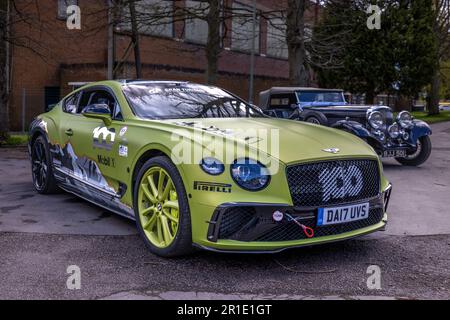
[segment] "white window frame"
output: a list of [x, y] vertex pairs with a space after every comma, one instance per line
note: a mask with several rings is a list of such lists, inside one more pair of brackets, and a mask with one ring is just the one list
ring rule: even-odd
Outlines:
[[[152, 26], [138, 25], [139, 34], [158, 37], [169, 38], [174, 38], [174, 22], [173, 15], [167, 17], [164, 24]], [[173, 1], [165, 0], [143, 0], [136, 2], [136, 10], [138, 13], [141, 7], [148, 8], [154, 5], [159, 5], [164, 3], [167, 8], [173, 7], [174, 3]], [[122, 8], [122, 13], [129, 21], [119, 24], [119, 28], [124, 31], [131, 32], [131, 20], [129, 14], [129, 8], [127, 4], [126, 6]]]
[[57, 18], [60, 20], [67, 20], [68, 16], [67, 12], [67, 8], [72, 5], [78, 5], [78, 0], [57, 0]]
[[[279, 16], [275, 16], [269, 20], [271, 21], [267, 21], [267, 32], [266, 53], [268, 57], [280, 59], [287, 60], [289, 55], [287, 42], [286, 39], [286, 26], [285, 22], [283, 18]], [[284, 32], [271, 24], [271, 22], [277, 26], [283, 26]]]
[[[245, 21], [242, 25], [238, 19], [243, 19], [239, 17], [233, 17], [232, 21], [231, 40], [231, 50], [247, 53], [251, 53], [252, 49], [251, 40], [251, 35], [253, 26], [251, 21]], [[261, 20], [257, 17], [256, 29], [255, 48], [255, 54], [259, 55], [261, 52], [261, 28], [260, 24]], [[247, 9], [251, 12], [253, 8], [246, 4], [240, 2], [234, 1], [233, 4], [233, 10]], [[249, 38], [244, 39], [242, 33], [237, 32], [237, 30], [244, 25], [248, 25], [250, 29], [249, 34]], [[239, 43], [245, 43], [246, 41], [250, 44], [248, 47], [240, 45]]]

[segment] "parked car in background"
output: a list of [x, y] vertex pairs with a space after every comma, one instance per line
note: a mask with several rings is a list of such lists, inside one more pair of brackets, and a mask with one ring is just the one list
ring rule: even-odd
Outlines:
[[346, 102], [343, 90], [335, 89], [304, 88], [299, 87], [275, 87], [260, 93], [260, 107], [267, 115], [279, 118], [293, 119], [308, 122], [313, 124], [327, 126], [339, 129], [355, 134], [370, 144], [381, 157], [393, 157], [402, 165], [417, 166], [423, 164], [429, 158], [432, 148], [430, 137], [432, 133], [431, 129], [425, 122], [413, 119], [412, 114], [406, 111], [401, 112], [395, 117], [391, 108], [386, 106], [364, 105], [351, 105]]
[[439, 106], [439, 110], [442, 111], [450, 111], [450, 102], [440, 102]]
[[[37, 117], [31, 124], [29, 150], [32, 162], [32, 179], [37, 192], [47, 194], [63, 189], [100, 206], [136, 221], [138, 230], [150, 251], [161, 256], [170, 257], [189, 253], [195, 247], [216, 251], [235, 252], [274, 252], [298, 246], [307, 246], [352, 238], [383, 229], [388, 221], [386, 212], [392, 187], [384, 176], [380, 159], [368, 145], [353, 135], [327, 128], [267, 117], [244, 101], [219, 88], [184, 82], [126, 81], [96, 82], [83, 87], [67, 96], [50, 111]], [[273, 130], [277, 135], [265, 134], [259, 137], [256, 132]], [[265, 147], [277, 145], [273, 150]]]

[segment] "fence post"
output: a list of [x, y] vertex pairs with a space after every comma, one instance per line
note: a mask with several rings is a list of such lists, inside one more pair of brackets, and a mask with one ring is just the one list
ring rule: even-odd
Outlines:
[[22, 124], [22, 132], [25, 132], [25, 121], [26, 103], [26, 90], [24, 87], [22, 90], [22, 120], [21, 118]]

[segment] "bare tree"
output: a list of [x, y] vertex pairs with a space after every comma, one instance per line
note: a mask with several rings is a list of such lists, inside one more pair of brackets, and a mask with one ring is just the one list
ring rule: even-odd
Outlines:
[[[137, 37], [135, 30], [132, 25], [136, 25], [136, 30], [153, 35], [154, 31], [163, 28], [168, 25], [173, 25], [179, 22], [186, 24], [189, 21], [197, 20], [205, 23], [207, 29], [207, 36], [205, 40], [204, 49], [206, 61], [205, 79], [208, 84], [216, 84], [219, 70], [218, 66], [221, 53], [223, 49], [222, 45], [225, 38], [229, 35], [226, 22], [239, 17], [241, 22], [246, 23], [252, 21], [253, 13], [251, 8], [235, 8], [226, 1], [218, 0], [212, 0], [196, 1], [197, 4], [186, 5], [185, 1], [176, 0], [172, 1], [161, 1], [151, 4], [142, 0], [115, 0], [114, 4], [118, 13], [113, 23], [117, 26], [122, 26], [120, 34], [130, 36], [131, 40], [130, 47], [135, 47], [135, 53], [139, 50], [134, 44]], [[201, 49], [198, 45], [195, 49], [176, 49], [180, 51], [197, 51]], [[135, 7], [134, 12], [131, 12], [131, 2], [133, 2]], [[247, 41], [252, 40], [248, 37]], [[137, 64], [140, 62], [135, 59]], [[128, 49], [125, 55], [128, 55]]]
[[131, 22], [131, 40], [133, 44], [134, 50], [135, 60], [136, 72], [136, 76], [138, 79], [142, 78], [142, 68], [140, 48], [139, 33], [138, 26], [136, 9], [135, 4], [135, 0], [130, 0], [128, 5], [129, 7], [130, 16]]
[[288, 0], [286, 26], [287, 26], [286, 33], [286, 38], [289, 54], [289, 77], [291, 85], [306, 86], [309, 84], [309, 72], [306, 66], [305, 28], [305, 18], [306, 4], [307, 0]]
[[222, 24], [221, 17], [221, 0], [212, 0], [208, 2], [210, 5], [209, 10], [206, 16], [206, 20], [208, 25], [208, 37], [206, 47], [205, 49], [207, 62], [206, 75], [206, 80], [208, 84], [217, 84], [218, 65], [219, 57], [221, 49], [221, 40], [220, 29]]

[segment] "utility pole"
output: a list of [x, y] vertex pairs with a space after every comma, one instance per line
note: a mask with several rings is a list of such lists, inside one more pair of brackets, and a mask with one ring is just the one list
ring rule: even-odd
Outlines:
[[256, 0], [253, 0], [253, 13], [252, 40], [251, 52], [250, 67], [250, 71], [249, 92], [249, 103], [253, 105], [254, 87], [254, 83], [255, 63], [255, 59], [256, 43], [255, 45], [256, 37], [256, 25], [257, 21], [256, 8]]
[[114, 59], [115, 61], [114, 53], [115, 49], [114, 30], [114, 23], [113, 10], [114, 6], [113, 5], [112, 0], [108, 0], [108, 72], [107, 76], [108, 80], [113, 80], [114, 78], [113, 69], [114, 71]]

